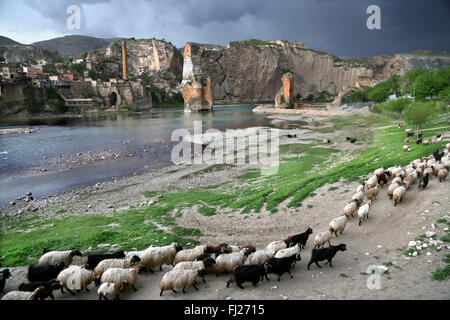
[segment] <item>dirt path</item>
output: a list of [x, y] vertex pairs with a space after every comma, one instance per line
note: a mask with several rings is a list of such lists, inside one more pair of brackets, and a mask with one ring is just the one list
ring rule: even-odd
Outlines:
[[[275, 214], [264, 212], [247, 217], [234, 215], [231, 219], [224, 215], [205, 217], [194, 212], [184, 215], [178, 222], [188, 227], [193, 226], [215, 236], [211, 242], [211, 237], [200, 239], [207, 243], [217, 243], [228, 241], [234, 244], [242, 244], [253, 243], [260, 249], [270, 242], [301, 231], [310, 226], [314, 232], [309, 240], [307, 247], [302, 253], [302, 261], [298, 262], [293, 272], [295, 278], [291, 279], [285, 274], [279, 283], [273, 274], [270, 281], [261, 283], [255, 288], [249, 284], [245, 284], [246, 289], [242, 290], [233, 285], [229, 288], [225, 287], [229, 275], [223, 275], [218, 278], [211, 274], [206, 277], [207, 283], [198, 285], [200, 289], [197, 293], [193, 288], [188, 288], [186, 294], [167, 292], [160, 298], [158, 285], [164, 273], [170, 270], [169, 266], [164, 267], [164, 272], [148, 273], [141, 275], [137, 285], [138, 291], [134, 292], [128, 287], [121, 295], [122, 299], [160, 299], [166, 300], [177, 299], [250, 299], [254, 300], [275, 299], [450, 299], [450, 281], [437, 282], [430, 280], [430, 274], [437, 269], [445, 266], [441, 259], [449, 252], [449, 245], [439, 253], [431, 249], [425, 250], [417, 257], [407, 258], [397, 249], [406, 247], [409, 241], [432, 229], [432, 223], [436, 224], [437, 240], [444, 235], [444, 225], [435, 223], [439, 217], [450, 216], [450, 180], [440, 183], [434, 178], [425, 191], [418, 192], [416, 183], [408, 190], [405, 200], [395, 208], [383, 189], [370, 211], [370, 218], [358, 227], [357, 218], [351, 219], [342, 235], [332, 239], [332, 244], [347, 243], [347, 251], [338, 253], [334, 259], [332, 268], [322, 263], [322, 270], [312, 265], [310, 272], [305, 269], [310, 257], [312, 240], [317, 233], [327, 229], [329, 221], [340, 214], [357, 184], [345, 185], [334, 191], [327, 191], [330, 185], [324, 186], [316, 191], [317, 197], [306, 199], [302, 208], [282, 210]], [[390, 273], [381, 276], [381, 290], [371, 290], [367, 288], [368, 275], [363, 274], [370, 265], [379, 265], [384, 262], [391, 262]], [[91, 284], [91, 293], [83, 292], [76, 296], [56, 294], [56, 299], [82, 300], [87, 299], [97, 299], [96, 290]], [[13, 270], [13, 278], [7, 283], [6, 291], [16, 288], [25, 276], [23, 267]], [[232, 238], [226, 235], [234, 233]], [[308, 203], [314, 207], [307, 208]], [[425, 252], [431, 252], [430, 256]]]

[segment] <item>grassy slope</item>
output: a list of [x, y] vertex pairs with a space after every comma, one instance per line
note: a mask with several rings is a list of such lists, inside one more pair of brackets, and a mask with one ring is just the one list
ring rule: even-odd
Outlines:
[[[280, 203], [287, 201], [289, 207], [299, 207], [305, 198], [312, 195], [313, 191], [327, 183], [333, 183], [343, 179], [347, 181], [360, 180], [362, 176], [383, 165], [387, 167], [397, 164], [406, 164], [412, 160], [432, 153], [436, 148], [444, 146], [444, 142], [427, 146], [411, 144], [412, 151], [408, 153], [403, 152], [404, 129], [398, 129], [391, 120], [377, 116], [361, 117], [351, 117], [337, 117], [330, 120], [334, 126], [331, 130], [338, 130], [345, 127], [372, 126], [384, 126], [384, 128], [370, 131], [372, 134], [361, 133], [357, 138], [371, 146], [359, 152], [345, 152], [314, 143], [285, 145], [280, 148], [281, 164], [277, 174], [270, 176], [261, 176], [259, 171], [250, 171], [238, 177], [238, 185], [224, 184], [196, 189], [191, 191], [180, 191], [162, 194], [150, 207], [133, 208], [126, 211], [106, 215], [80, 216], [58, 220], [41, 221], [31, 215], [27, 216], [4, 218], [2, 222], [2, 234], [0, 238], [0, 260], [3, 266], [17, 266], [35, 262], [40, 255], [42, 248], [59, 249], [75, 246], [83, 251], [90, 247], [94, 248], [93, 252], [105, 251], [96, 249], [99, 244], [120, 244], [125, 251], [133, 248], [142, 249], [153, 243], [164, 245], [176, 241], [184, 245], [189, 242], [196, 245], [196, 241], [184, 237], [199, 236], [199, 230], [182, 228], [174, 224], [175, 217], [183, 214], [183, 209], [199, 205], [199, 213], [209, 216], [223, 212], [244, 214], [252, 212], [259, 212], [263, 207], [272, 212], [276, 212]], [[446, 130], [433, 128], [443, 127], [450, 128], [449, 121], [426, 126], [432, 130], [424, 131], [424, 139]], [[171, 234], [166, 233], [157, 226], [172, 227]], [[147, 192], [146, 196], [153, 199], [159, 192]], [[286, 157], [293, 154], [303, 154], [303, 157]], [[116, 227], [108, 227], [110, 223], [121, 224]], [[341, 162], [335, 165], [339, 158]], [[211, 170], [219, 169], [213, 166]], [[31, 228], [31, 232], [24, 233]]]

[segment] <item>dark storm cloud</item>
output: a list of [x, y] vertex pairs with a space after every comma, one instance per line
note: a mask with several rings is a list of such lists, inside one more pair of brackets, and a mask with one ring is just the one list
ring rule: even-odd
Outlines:
[[[109, 0], [0, 0], [0, 9], [5, 3], [13, 12], [22, 6], [28, 13], [28, 19], [20, 19], [20, 12], [0, 13], [0, 21], [6, 21], [7, 26], [0, 25], [0, 34], [23, 36], [23, 38], [41, 37], [76, 33], [102, 37], [108, 37], [165, 38], [180, 48], [188, 41], [226, 45], [229, 41], [256, 38], [265, 40], [274, 39], [305, 41], [310, 48], [327, 51], [340, 56], [370, 56], [403, 52], [419, 49], [449, 50], [450, 28], [450, 1], [444, 0], [384, 0], [194, 0], [135, 0], [131, 1]], [[66, 30], [67, 8], [71, 4], [79, 5], [82, 9], [82, 28], [76, 32]], [[381, 7], [381, 30], [368, 30], [365, 22], [369, 16], [366, 12], [367, 7], [373, 4]]]

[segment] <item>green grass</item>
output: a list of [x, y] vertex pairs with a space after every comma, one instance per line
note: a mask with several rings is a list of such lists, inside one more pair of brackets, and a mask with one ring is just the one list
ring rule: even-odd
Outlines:
[[348, 278], [348, 275], [347, 275], [343, 273], [342, 274], [341, 272], [340, 277], [344, 278]]
[[381, 264], [387, 267], [393, 266], [393, 263], [391, 262], [384, 262]]
[[443, 269], [438, 269], [434, 272], [433, 272], [431, 276], [431, 280], [436, 281], [443, 281], [448, 279], [449, 277], [450, 279], [450, 264]]
[[211, 216], [216, 215], [216, 209], [214, 208], [203, 206], [201, 207], [199, 207], [198, 212], [205, 216]]
[[256, 39], [251, 39], [247, 40], [244, 40], [243, 42], [250, 45], [257, 46], [262, 46], [266, 45], [278, 47], [282, 48], [282, 45], [274, 43], [271, 43], [269, 42]]
[[416, 241], [422, 241], [422, 242], [426, 239], [426, 235], [424, 234], [421, 235], [415, 238]]
[[[168, 215], [170, 208], [154, 207], [143, 209], [131, 209], [121, 213], [115, 212], [107, 216], [103, 215], [96, 215], [71, 217], [60, 220], [45, 221], [41, 222], [31, 219], [17, 220], [23, 224], [38, 226], [51, 222], [54, 226], [26, 233], [22, 232], [6, 232], [3, 228], [0, 242], [2, 257], [0, 261], [2, 265], [12, 267], [25, 265], [36, 262], [40, 256], [43, 248], [47, 248], [55, 250], [64, 250], [69, 247], [75, 247], [83, 251], [91, 247], [95, 248], [92, 253], [101, 253], [108, 249], [96, 249], [99, 244], [119, 244], [123, 250], [127, 251], [136, 248], [140, 250], [147, 248], [151, 244], [167, 245], [175, 241], [183, 245], [189, 242], [194, 244], [199, 242], [183, 237], [200, 235], [198, 230], [180, 228], [176, 226], [172, 229], [176, 235], [168, 234], [157, 228], [152, 222], [144, 223], [149, 220], [164, 226], [174, 226], [173, 218]], [[119, 224], [119, 227], [106, 227], [113, 223]]]

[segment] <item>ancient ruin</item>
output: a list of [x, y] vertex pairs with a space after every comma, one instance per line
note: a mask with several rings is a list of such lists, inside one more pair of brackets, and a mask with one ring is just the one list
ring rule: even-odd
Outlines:
[[183, 95], [185, 106], [185, 112], [212, 111], [213, 107], [213, 98], [211, 92], [211, 80], [209, 77], [205, 79], [198, 76], [193, 76], [191, 81], [185, 83], [183, 90]]
[[294, 104], [294, 78], [292, 74], [293, 73], [285, 73], [282, 78], [282, 86], [278, 92], [275, 99], [275, 108], [293, 108]]
[[127, 80], [128, 79], [127, 68], [127, 56], [126, 45], [126, 41], [124, 40], [122, 40], [122, 74], [123, 80]]

